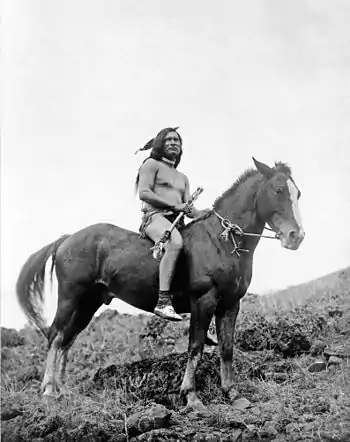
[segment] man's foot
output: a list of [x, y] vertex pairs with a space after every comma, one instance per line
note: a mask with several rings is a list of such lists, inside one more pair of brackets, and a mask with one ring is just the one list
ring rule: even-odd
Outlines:
[[177, 321], [182, 321], [182, 317], [175, 312], [174, 308], [170, 305], [165, 305], [161, 306], [157, 305], [154, 310], [154, 314], [168, 320]]

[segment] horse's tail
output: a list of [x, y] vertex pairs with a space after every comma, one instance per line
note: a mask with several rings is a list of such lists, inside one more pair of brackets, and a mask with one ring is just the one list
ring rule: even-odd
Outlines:
[[44, 295], [45, 269], [47, 261], [52, 255], [51, 279], [55, 263], [55, 256], [58, 248], [64, 240], [71, 235], [64, 235], [54, 242], [44, 247], [30, 256], [22, 267], [17, 281], [16, 288], [17, 297], [20, 304], [29, 321], [32, 322], [48, 339], [48, 328], [43, 313]]

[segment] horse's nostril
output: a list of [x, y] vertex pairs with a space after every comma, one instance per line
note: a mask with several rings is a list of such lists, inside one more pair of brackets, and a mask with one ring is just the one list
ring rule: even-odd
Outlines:
[[289, 237], [291, 241], [295, 241], [296, 240], [298, 235], [297, 236], [297, 232], [294, 230], [293, 230], [289, 232]]

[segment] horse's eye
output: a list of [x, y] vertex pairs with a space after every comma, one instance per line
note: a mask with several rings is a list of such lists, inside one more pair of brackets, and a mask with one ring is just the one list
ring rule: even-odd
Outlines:
[[280, 187], [281, 188], [277, 188], [276, 191], [277, 194], [280, 194], [284, 192], [284, 188]]

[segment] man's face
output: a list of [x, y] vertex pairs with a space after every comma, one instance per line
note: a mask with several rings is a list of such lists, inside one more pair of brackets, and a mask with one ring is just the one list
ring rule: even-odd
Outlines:
[[173, 160], [177, 158], [181, 151], [181, 143], [179, 135], [174, 131], [175, 132], [170, 132], [165, 136], [164, 141], [164, 152], [165, 154], [168, 158]]

